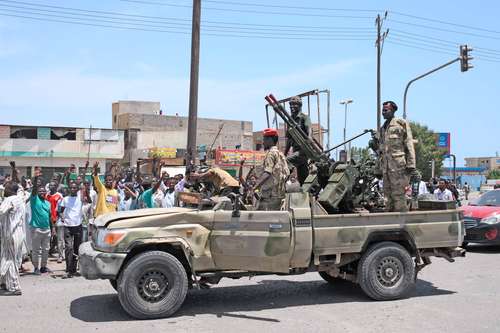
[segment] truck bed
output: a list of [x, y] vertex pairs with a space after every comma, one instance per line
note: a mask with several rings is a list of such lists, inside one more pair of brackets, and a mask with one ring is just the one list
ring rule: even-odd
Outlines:
[[328, 255], [338, 253], [360, 253], [367, 242], [367, 238], [371, 237], [376, 233], [385, 231], [406, 232], [412, 237], [417, 248], [422, 249], [431, 248], [454, 247], [461, 245], [464, 237], [463, 220], [462, 214], [457, 210], [451, 210], [415, 211], [404, 213], [395, 212], [328, 215], [314, 215], [312, 221], [314, 251], [315, 255]]

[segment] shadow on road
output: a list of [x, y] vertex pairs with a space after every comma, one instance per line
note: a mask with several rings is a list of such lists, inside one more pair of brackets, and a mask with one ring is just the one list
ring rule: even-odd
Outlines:
[[474, 244], [471, 244], [467, 245], [466, 250], [467, 252], [476, 253], [480, 253], [485, 254], [492, 253], [492, 254], [496, 253], [500, 253], [500, 245], [488, 245]]
[[[371, 302], [358, 285], [345, 281], [341, 281], [331, 286], [322, 280], [314, 281], [262, 280], [257, 285], [218, 287], [207, 290], [190, 290], [185, 302], [179, 311], [171, 319], [187, 316], [193, 316], [205, 314], [211, 314], [221, 317], [225, 316], [273, 322], [279, 322], [278, 319], [238, 314], [234, 312], [257, 311], [271, 309], [276, 309], [300, 306], [358, 302]], [[116, 294], [107, 294], [81, 297], [72, 301], [70, 308], [71, 316], [85, 322], [98, 322], [129, 321], [133, 319], [127, 315], [121, 306]], [[415, 291], [409, 297], [419, 297], [452, 294], [456, 292], [437, 288], [428, 281], [418, 279]]]

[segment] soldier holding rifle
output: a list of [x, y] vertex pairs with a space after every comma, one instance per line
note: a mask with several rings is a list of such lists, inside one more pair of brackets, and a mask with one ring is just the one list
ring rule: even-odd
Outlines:
[[391, 101], [383, 102], [382, 116], [383, 115], [385, 122], [381, 129], [380, 137], [379, 150], [381, 154], [381, 167], [383, 174], [383, 179], [384, 193], [387, 200], [387, 211], [396, 212], [404, 212], [408, 211], [408, 207], [405, 196], [405, 188], [409, 183], [409, 177], [416, 171], [416, 160], [411, 129], [408, 122], [403, 119], [394, 117], [394, 113], [398, 110], [397, 104]]
[[[286, 136], [287, 142], [285, 152], [285, 156], [287, 156], [291, 148], [293, 148], [293, 153], [287, 157], [288, 162], [296, 168], [297, 172], [297, 177], [301, 186], [303, 184], [308, 175], [308, 159], [299, 143], [295, 141], [288, 131], [287, 132]], [[295, 96], [291, 98], [289, 103], [291, 112], [291, 117], [299, 126], [304, 133], [309, 136], [311, 124], [309, 116], [301, 112], [302, 106], [302, 102], [300, 96]]]
[[279, 150], [277, 146], [278, 140], [278, 131], [275, 129], [265, 129], [263, 135], [264, 135], [263, 142], [264, 148], [267, 152], [263, 162], [263, 172], [257, 181], [255, 187], [255, 191], [260, 189], [261, 195], [257, 206], [257, 210], [263, 210], [267, 211], [274, 210], [279, 210], [285, 197], [285, 186], [289, 173], [286, 158]]

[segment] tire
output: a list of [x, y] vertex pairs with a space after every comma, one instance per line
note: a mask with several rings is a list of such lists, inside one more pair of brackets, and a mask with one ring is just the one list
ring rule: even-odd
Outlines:
[[366, 295], [375, 300], [393, 300], [403, 298], [415, 287], [415, 265], [411, 256], [405, 248], [398, 244], [393, 242], [381, 242], [370, 247], [366, 253], [362, 257], [358, 266], [358, 281], [362, 289]]
[[321, 277], [324, 280], [330, 284], [337, 284], [337, 283], [345, 281], [345, 280], [342, 279], [337, 277], [334, 277], [330, 275], [325, 271], [320, 271], [318, 272]]
[[129, 262], [123, 271], [118, 281], [118, 294], [120, 302], [125, 311], [131, 316], [138, 319], [149, 319], [169, 317], [177, 311], [184, 302], [188, 288], [188, 279], [184, 268], [177, 258], [170, 254], [162, 251], [150, 251], [138, 255]]
[[109, 281], [111, 285], [115, 291], [118, 291], [117, 284], [117, 280], [115, 279], [110, 279]]

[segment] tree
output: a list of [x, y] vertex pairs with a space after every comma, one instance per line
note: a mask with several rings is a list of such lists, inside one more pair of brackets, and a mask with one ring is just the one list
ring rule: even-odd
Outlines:
[[370, 148], [366, 147], [363, 148], [359, 147], [352, 147], [350, 152], [351, 156], [352, 159], [357, 162], [370, 156], [371, 152]]
[[422, 175], [422, 179], [426, 180], [430, 179], [432, 175], [431, 166], [431, 161], [435, 160], [435, 174], [436, 176], [440, 175], [443, 162], [443, 150], [437, 147], [435, 133], [426, 126], [415, 122], [410, 122], [410, 126], [412, 131], [413, 137], [416, 141], [415, 145], [416, 161], [416, 168]]
[[495, 169], [497, 170], [492, 170], [488, 173], [487, 178], [490, 179], [500, 179], [500, 169]]

